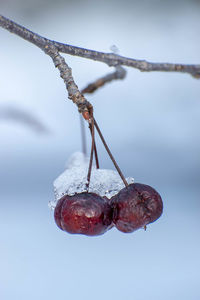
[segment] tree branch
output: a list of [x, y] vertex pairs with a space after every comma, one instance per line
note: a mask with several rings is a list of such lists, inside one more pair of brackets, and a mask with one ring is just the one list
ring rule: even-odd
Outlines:
[[81, 91], [83, 94], [88, 93], [92, 93], [107, 83], [108, 83], [114, 80], [121, 80], [125, 78], [126, 74], [126, 70], [120, 66], [116, 66], [116, 68], [115, 72], [110, 73], [98, 79], [92, 83], [91, 83], [88, 85]]
[[77, 106], [80, 113], [82, 113], [89, 112], [92, 107], [92, 105], [87, 101], [83, 95], [79, 90], [73, 79], [71, 70], [65, 61], [65, 59], [61, 56], [56, 48], [53, 44], [47, 44], [42, 50], [48, 55], [52, 58], [53, 61], [55, 66], [59, 69], [60, 75], [64, 82], [68, 91], [68, 98], [74, 102]]
[[200, 64], [183, 64], [161, 63], [156, 63], [124, 57], [117, 54], [111, 53], [107, 53], [86, 49], [54, 41], [45, 38], [35, 33], [0, 15], [0, 26], [32, 43], [36, 45], [42, 49], [47, 45], [53, 45], [57, 50], [59, 52], [90, 59], [101, 62], [105, 63], [110, 66], [124, 65], [125, 66], [132, 67], [144, 72], [157, 71], [172, 72], [176, 72], [187, 73], [191, 75], [196, 78], [200, 78]]

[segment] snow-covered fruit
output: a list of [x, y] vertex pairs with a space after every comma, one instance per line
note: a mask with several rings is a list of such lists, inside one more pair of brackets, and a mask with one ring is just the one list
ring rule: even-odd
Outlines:
[[83, 192], [71, 196], [67, 195], [63, 196], [58, 202], [55, 209], [54, 214], [55, 221], [59, 228], [69, 233], [76, 234], [82, 234], [92, 236], [103, 234], [114, 225], [115, 225], [118, 230], [125, 233], [132, 232], [140, 228], [144, 227], [148, 224], [153, 222], [161, 216], [163, 209], [162, 199], [156, 190], [147, 185], [138, 183], [133, 183], [124, 188], [117, 194], [110, 199], [104, 196], [103, 198], [95, 193]]
[[112, 209], [108, 202], [105, 199], [94, 193], [83, 192], [71, 196], [67, 195], [63, 196], [58, 202], [55, 209], [54, 214], [55, 221], [59, 228], [69, 233], [76, 234], [82, 234], [91, 236], [100, 235], [104, 233], [112, 227]]
[[132, 232], [153, 222], [158, 219], [161, 215], [163, 210], [163, 205], [161, 197], [156, 190], [151, 187], [150, 186], [138, 183], [134, 183], [123, 189], [116, 195], [111, 198], [111, 205], [113, 209], [113, 222], [117, 228], [119, 230], [126, 233]]

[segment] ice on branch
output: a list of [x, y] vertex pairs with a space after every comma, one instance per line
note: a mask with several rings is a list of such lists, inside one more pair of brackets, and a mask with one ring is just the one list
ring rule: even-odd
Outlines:
[[[58, 201], [62, 196], [66, 195], [72, 195], [86, 191], [87, 176], [89, 161], [89, 159], [85, 157], [83, 153], [79, 152], [75, 152], [70, 158], [66, 166], [66, 170], [54, 181], [54, 186], [55, 200], [48, 203], [50, 208], [54, 209]], [[106, 169], [97, 169], [94, 165], [92, 168], [91, 178], [89, 187], [89, 191], [97, 194], [103, 197], [104, 196], [110, 198], [119, 192], [123, 188], [125, 187], [124, 184], [117, 171]], [[134, 179], [130, 177], [126, 178], [126, 179], [129, 184], [133, 183]]]

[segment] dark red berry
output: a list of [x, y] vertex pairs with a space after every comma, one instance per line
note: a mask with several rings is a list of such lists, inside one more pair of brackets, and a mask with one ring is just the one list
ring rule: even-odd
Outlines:
[[59, 228], [70, 233], [77, 234], [81, 234], [93, 236], [102, 234], [112, 227], [112, 209], [108, 202], [97, 194], [84, 192], [82, 193], [71, 196], [66, 195], [61, 198], [58, 202], [54, 212], [55, 221]]
[[118, 230], [126, 233], [128, 232], [132, 232], [153, 222], [161, 216], [163, 208], [162, 200], [160, 196], [157, 191], [150, 186], [138, 183], [134, 183], [123, 189], [116, 195], [111, 199], [112, 206], [114, 210], [113, 221]]

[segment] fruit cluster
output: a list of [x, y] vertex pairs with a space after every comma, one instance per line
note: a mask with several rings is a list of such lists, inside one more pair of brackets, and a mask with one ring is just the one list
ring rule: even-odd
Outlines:
[[101, 235], [114, 226], [119, 230], [126, 233], [128, 232], [132, 232], [153, 222], [161, 216], [163, 208], [162, 200], [157, 191], [150, 186], [138, 183], [133, 183], [124, 188], [116, 195], [109, 199], [105, 197], [102, 197], [94, 193], [84, 192], [71, 196], [67, 195], [63, 196], [58, 202], [55, 209], [54, 214], [55, 221], [59, 228], [67, 232], [74, 234], [82, 234], [90, 236]]

